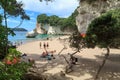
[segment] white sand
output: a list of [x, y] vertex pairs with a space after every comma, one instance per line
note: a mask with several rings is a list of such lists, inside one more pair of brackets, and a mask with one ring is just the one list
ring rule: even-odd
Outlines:
[[[49, 48], [47, 49], [48, 51], [55, 50], [56, 50], [56, 53], [53, 54], [57, 54], [64, 48], [64, 44], [67, 48], [68, 49], [63, 50], [61, 54], [65, 54], [69, 53], [74, 52], [73, 49], [69, 48], [68, 44], [63, 40], [53, 39], [54, 40], [39, 41], [30, 42], [22, 45], [17, 48], [17, 50], [23, 53], [25, 53], [29, 56], [27, 57], [31, 57], [36, 60], [37, 63], [41, 63], [44, 64], [48, 62], [46, 61], [43, 62], [43, 63], [39, 61], [41, 53], [44, 51], [45, 51], [43, 47], [43, 43], [45, 42], [46, 44], [48, 41], [49, 45]], [[94, 49], [84, 49], [78, 54], [77, 55], [83, 58], [94, 59], [96, 59], [96, 57], [94, 56], [99, 55], [104, 55], [101, 53], [105, 53], [107, 51], [104, 49], [96, 48]], [[54, 68], [53, 68], [50, 70], [45, 73], [48, 73], [55, 74], [61, 71], [63, 71], [63, 66], [65, 66], [64, 64], [62, 65], [58, 65]], [[87, 73], [83, 75], [78, 77], [69, 75], [66, 76], [71, 77], [75, 80], [83, 80], [88, 79], [92, 77], [90, 74]], [[120, 54], [120, 50], [116, 49], [111, 49], [111, 53], [118, 54]], [[40, 49], [39, 45], [40, 41], [42, 44], [42, 48]], [[64, 36], [66, 37], [61, 37], [61, 39], [68, 38], [68, 36]]]

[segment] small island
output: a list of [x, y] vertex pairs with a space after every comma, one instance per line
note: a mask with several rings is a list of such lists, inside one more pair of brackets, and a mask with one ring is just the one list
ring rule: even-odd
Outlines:
[[29, 31], [23, 28], [12, 28], [13, 31]]

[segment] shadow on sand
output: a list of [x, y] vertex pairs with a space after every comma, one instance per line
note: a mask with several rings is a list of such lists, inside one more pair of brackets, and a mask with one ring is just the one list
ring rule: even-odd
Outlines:
[[[87, 73], [88, 74], [89, 74], [93, 77], [90, 79], [85, 79], [88, 80], [94, 80], [94, 78], [100, 65], [102, 64], [102, 59], [103, 61], [104, 56], [100, 56], [96, 55], [96, 59], [93, 59], [83, 58], [79, 56], [75, 56], [78, 58], [78, 62], [76, 66], [75, 64], [73, 67], [73, 71], [67, 74], [79, 77], [82, 76]], [[110, 53], [110, 55], [108, 59], [105, 64], [105, 65], [100, 73], [99, 78], [98, 80], [120, 80], [120, 54], [114, 54]], [[28, 61], [26, 60], [31, 57], [37, 61], [43, 61], [43, 62], [47, 61], [48, 62], [44, 64], [44, 65], [40, 63], [36, 65], [42, 65], [42, 69], [43, 67], [47, 69], [49, 67], [51, 69], [61, 64], [62, 65], [67, 65], [67, 64], [64, 59], [65, 58], [60, 57], [57, 55], [55, 55], [55, 59], [49, 60], [49, 61], [40, 57], [40, 55], [37, 55], [33, 53], [33, 54], [26, 56], [28, 57], [22, 60]], [[67, 57], [68, 60], [69, 58], [69, 56], [67, 55], [63, 55]], [[41, 68], [41, 66], [38, 66], [38, 68]]]

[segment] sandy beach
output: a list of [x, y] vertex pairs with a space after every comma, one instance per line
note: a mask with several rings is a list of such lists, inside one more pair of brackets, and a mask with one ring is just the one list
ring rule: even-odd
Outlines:
[[[75, 52], [74, 49], [70, 48], [68, 44], [67, 38], [69, 38], [69, 36], [64, 36], [60, 39], [56, 38], [51, 40], [52, 39], [48, 40], [36, 41], [26, 43], [17, 47], [17, 50], [23, 53], [26, 53], [27, 55], [27, 57], [25, 57], [25, 61], [26, 60], [30, 58], [32, 58], [34, 59], [36, 64], [37, 64], [37, 67], [39, 67], [46, 64], [48, 65], [46, 70], [45, 73], [49, 73], [54, 74], [58, 73], [62, 71], [64, 71], [65, 66], [67, 65], [64, 59], [65, 58], [59, 57], [58, 59], [58, 54], [65, 46], [66, 48], [59, 54], [68, 56], [66, 55], [69, 53]], [[96, 47], [95, 49], [87, 49], [89, 48], [82, 49], [80, 53], [78, 53], [75, 55], [78, 59], [78, 64], [80, 65], [76, 65], [74, 68], [74, 71], [68, 74], [65, 75], [68, 77], [74, 78], [72, 79], [74, 80], [93, 80], [94, 77], [98, 68], [99, 68], [99, 65], [101, 65], [103, 59], [106, 52], [106, 50], [105, 49], [101, 49]], [[120, 78], [120, 50], [118, 49], [110, 49], [110, 56], [105, 65], [100, 75], [105, 77], [105, 79], [100, 78], [102, 79], [100, 80], [105, 80], [112, 77], [111, 75], [116, 73], [115, 77], [111, 80], [119, 80]], [[45, 51], [43, 45], [44, 43], [48, 43], [49, 44], [49, 48], [48, 46], [47, 51], [51, 51], [56, 50], [56, 52], [54, 54], [56, 58], [56, 59], [50, 61], [42, 59], [40, 58], [41, 54]], [[42, 45], [40, 49], [40, 41]], [[108, 75], [107, 76], [103, 75], [105, 74], [108, 73]], [[52, 68], [51, 66], [52, 64]], [[51, 64], [48, 64], [49, 63]]]

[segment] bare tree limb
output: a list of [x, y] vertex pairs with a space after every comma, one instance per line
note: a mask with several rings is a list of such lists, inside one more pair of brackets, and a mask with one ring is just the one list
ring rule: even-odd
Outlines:
[[21, 26], [23, 22], [23, 20], [21, 20], [19, 24], [15, 27], [13, 28], [17, 28]]
[[94, 80], [97, 80], [100, 73], [100, 72], [104, 66], [106, 62], [107, 58], [108, 59], [110, 51], [108, 46], [107, 48], [107, 52], [103, 61], [101, 67], [100, 65], [96, 75]]
[[60, 55], [63, 50], [68, 48], [65, 47], [65, 44], [63, 49], [61, 49], [61, 51], [57, 54]]

